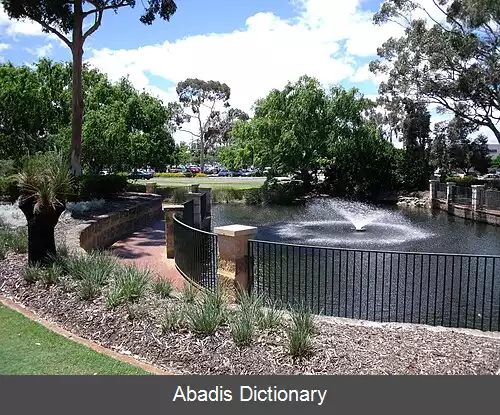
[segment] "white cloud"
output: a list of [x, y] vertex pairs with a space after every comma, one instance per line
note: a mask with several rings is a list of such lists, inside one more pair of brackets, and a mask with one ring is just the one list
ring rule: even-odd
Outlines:
[[127, 50], [93, 49], [88, 51], [91, 57], [86, 61], [105, 72], [114, 80], [126, 75], [137, 88], [146, 88], [165, 101], [176, 100], [175, 88], [163, 90], [149, 83], [146, 73], [168, 80], [175, 84], [189, 77], [218, 80], [227, 83], [231, 88], [231, 104], [248, 112], [256, 99], [265, 97], [272, 88], [281, 88], [289, 81], [296, 81], [300, 76], [305, 74], [318, 78], [325, 86], [353, 78], [360, 82], [365, 78], [379, 84], [380, 78], [367, 73], [367, 68], [362, 67], [356, 71], [356, 57], [375, 56], [377, 47], [396, 29], [390, 25], [378, 27], [371, 24], [372, 14], [360, 10], [361, 0], [345, 0], [339, 3], [328, 0], [302, 0], [294, 2], [298, 9], [298, 17], [286, 21], [272, 13], [257, 13], [247, 19], [245, 28], [228, 33], [215, 33], [188, 37], [174, 41]]
[[49, 43], [34, 49], [30, 48], [25, 48], [26, 51], [31, 54], [39, 58], [43, 58], [48, 57], [51, 55], [53, 48], [53, 44]]

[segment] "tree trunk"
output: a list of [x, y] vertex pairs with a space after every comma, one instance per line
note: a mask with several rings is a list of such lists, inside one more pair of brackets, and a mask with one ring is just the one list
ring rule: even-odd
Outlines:
[[72, 173], [76, 176], [82, 175], [81, 161], [82, 129], [84, 105], [83, 101], [82, 74], [83, 44], [83, 37], [82, 28], [83, 24], [82, 7], [81, 2], [75, 1], [75, 7], [73, 27], [72, 52], [72, 114], [71, 165]]
[[499, 131], [490, 119], [488, 125], [488, 126], [492, 131], [494, 133], [496, 140], [497, 138], [498, 143], [500, 143], [500, 129]]
[[28, 263], [31, 265], [38, 264], [42, 264], [50, 262], [51, 256], [56, 254], [56, 247], [55, 243], [54, 230], [60, 216], [65, 209], [65, 205], [59, 205], [41, 210], [36, 212], [34, 210], [35, 202], [32, 197], [24, 200], [20, 199], [19, 206], [28, 221]]
[[310, 190], [311, 188], [312, 176], [308, 169], [301, 169], [300, 172], [301, 179], [306, 190]]

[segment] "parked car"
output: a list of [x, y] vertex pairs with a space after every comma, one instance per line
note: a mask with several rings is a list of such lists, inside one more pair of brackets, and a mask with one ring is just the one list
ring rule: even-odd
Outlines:
[[188, 171], [192, 173], [192, 174], [196, 174], [201, 172], [201, 168], [197, 166], [190, 166], [188, 169]]
[[226, 169], [220, 169], [218, 173], [218, 176], [221, 177], [229, 177], [230, 175], [230, 171]]
[[152, 178], [154, 174], [154, 171], [148, 171], [137, 169], [133, 171], [135, 172], [130, 173], [127, 177], [132, 180], [137, 180], [141, 179], [144, 180], [148, 180]]
[[480, 180], [496, 180], [500, 179], [500, 174], [490, 173], [483, 176], [479, 177]]

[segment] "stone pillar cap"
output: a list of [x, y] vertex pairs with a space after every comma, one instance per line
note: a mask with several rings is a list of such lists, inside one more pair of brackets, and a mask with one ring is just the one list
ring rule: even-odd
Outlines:
[[452, 186], [456, 185], [456, 182], [446, 182], [447, 185], [454, 185]]
[[164, 210], [171, 210], [184, 209], [184, 207], [183, 205], [169, 204], [164, 204], [163, 207]]
[[220, 235], [236, 237], [236, 236], [253, 235], [258, 231], [257, 227], [242, 225], [235, 224], [235, 225], [222, 226], [214, 228], [214, 233]]
[[477, 185], [471, 185], [472, 188], [485, 188], [486, 185], [482, 184], [484, 185], [479, 185], [475, 184]]

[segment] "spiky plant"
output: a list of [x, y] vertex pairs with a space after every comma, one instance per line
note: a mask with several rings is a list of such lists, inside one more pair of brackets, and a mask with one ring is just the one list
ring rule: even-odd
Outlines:
[[18, 183], [21, 193], [19, 200], [19, 207], [26, 217], [28, 224], [28, 260], [30, 264], [50, 262], [50, 257], [56, 254], [56, 247], [54, 237], [54, 229], [61, 215], [65, 209], [66, 200], [73, 190], [73, 178], [69, 168], [69, 164], [61, 152], [48, 152], [30, 158], [25, 164], [22, 171], [18, 175]]

